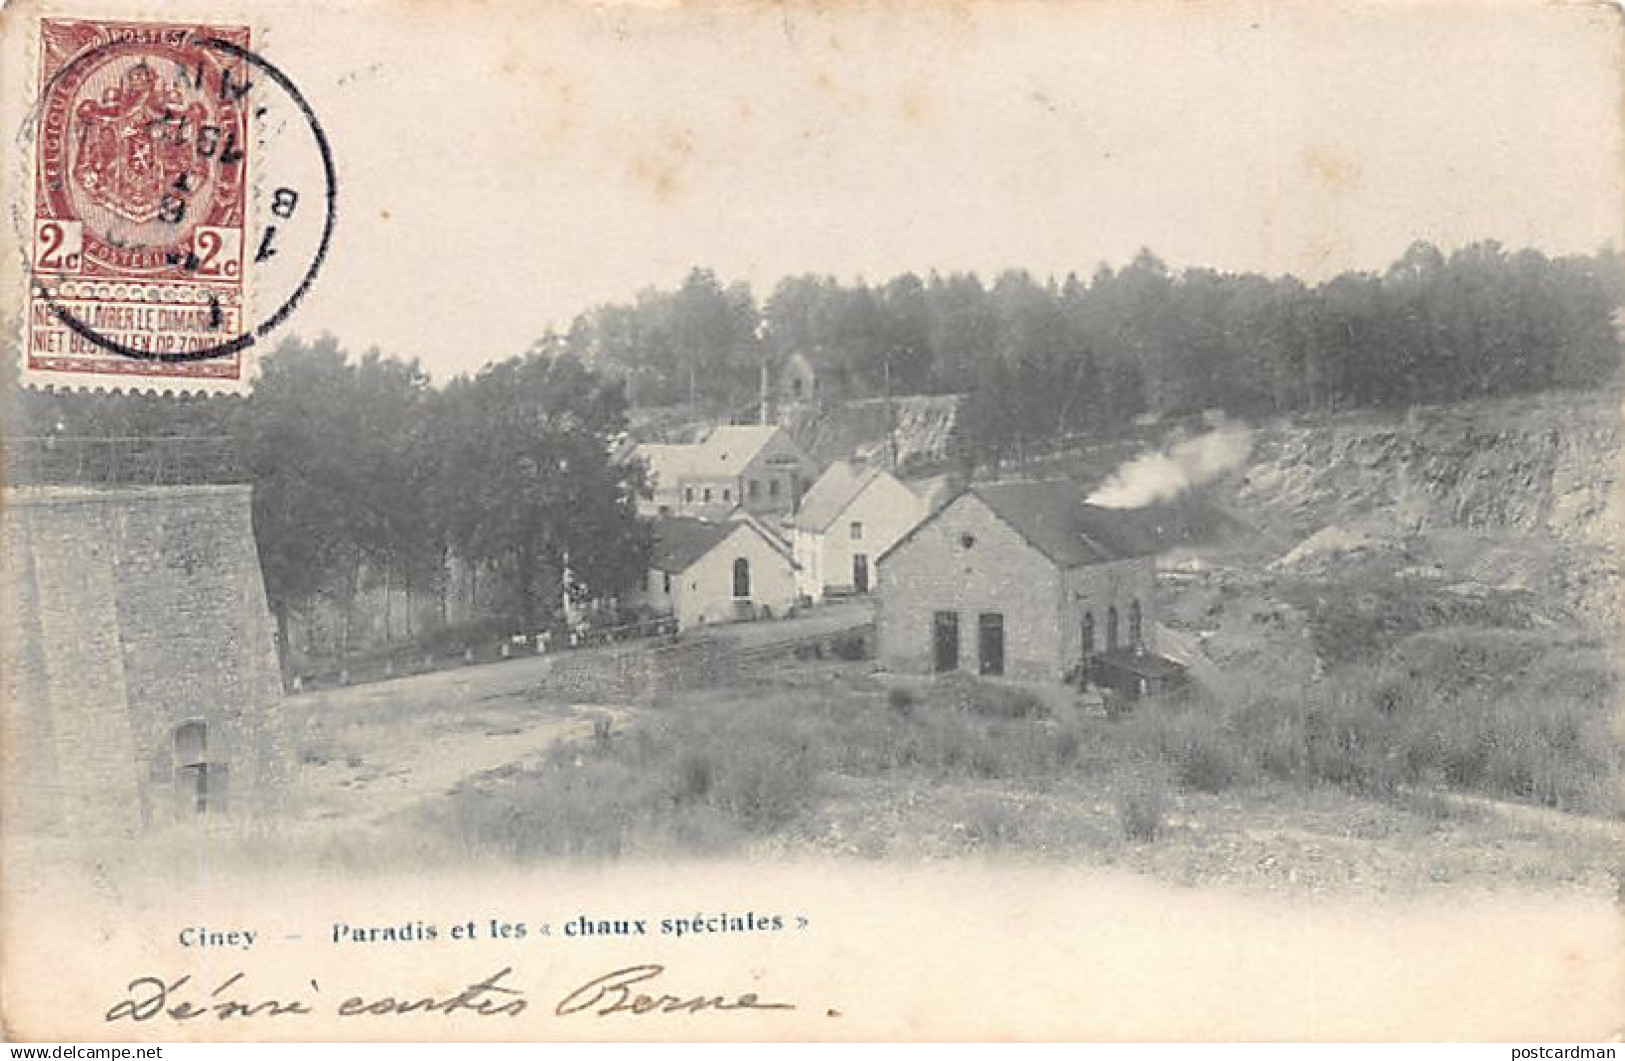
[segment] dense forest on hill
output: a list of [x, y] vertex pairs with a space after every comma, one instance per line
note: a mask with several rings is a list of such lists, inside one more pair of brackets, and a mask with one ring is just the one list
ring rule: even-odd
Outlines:
[[1102, 264], [1091, 276], [1039, 279], [1024, 271], [1006, 271], [987, 283], [972, 273], [902, 275], [875, 286], [810, 275], [785, 278], [761, 303], [746, 284], [723, 285], [710, 271], [695, 268], [675, 291], [645, 290], [631, 302], [598, 306], [546, 342], [626, 381], [634, 405], [656, 405], [700, 399], [735, 408], [754, 399], [761, 365], [801, 352], [818, 368], [826, 393], [855, 397], [918, 393], [966, 393], [965, 429], [980, 444], [992, 446], [1108, 427], [1141, 414], [1175, 416], [1216, 407], [1241, 416], [1444, 401], [1594, 384], [1615, 372], [1620, 354], [1613, 316], [1621, 301], [1622, 263], [1615, 251], [1557, 258], [1483, 241], [1448, 254], [1419, 242], [1383, 272], [1351, 272], [1314, 286], [1295, 279], [1190, 268], [1174, 272], [1148, 251], [1117, 270]]

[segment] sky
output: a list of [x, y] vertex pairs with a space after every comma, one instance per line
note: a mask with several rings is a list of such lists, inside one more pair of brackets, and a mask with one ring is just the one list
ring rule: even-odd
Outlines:
[[1452, 247], [1483, 238], [1565, 254], [1622, 244], [1619, 14], [1593, 4], [1048, 3], [913, 2], [652, 6], [491, 3], [381, 3], [254, 7], [255, 46], [299, 84], [329, 134], [339, 177], [339, 219], [322, 275], [281, 331], [419, 359], [439, 379], [518, 352], [592, 305], [675, 284], [696, 264], [768, 294], [779, 277], [806, 272], [879, 281], [901, 272], [1026, 269], [1041, 276], [1128, 262], [1142, 245], [1171, 263], [1322, 278], [1350, 268], [1381, 268], [1417, 239]]

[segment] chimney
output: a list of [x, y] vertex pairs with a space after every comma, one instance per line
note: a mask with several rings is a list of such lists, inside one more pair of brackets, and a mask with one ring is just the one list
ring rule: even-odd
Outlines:
[[769, 378], [767, 362], [765, 356], [760, 363], [759, 390], [759, 424], [766, 425], [770, 423], [769, 408]]

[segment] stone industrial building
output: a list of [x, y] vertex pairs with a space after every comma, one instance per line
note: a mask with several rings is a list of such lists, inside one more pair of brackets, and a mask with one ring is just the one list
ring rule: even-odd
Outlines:
[[266, 808], [286, 774], [289, 758], [275, 719], [282, 691], [273, 631], [251, 521], [247, 486], [8, 489], [3, 497], [3, 620], [0, 625], [6, 758], [4, 821], [26, 833], [116, 834], [199, 815], [240, 814]]
[[884, 664], [897, 671], [940, 672], [957, 670], [1035, 680], [1056, 680], [1083, 673], [1132, 693], [1146, 690], [1145, 682], [1168, 682], [1179, 668], [1156, 655], [1154, 536], [1138, 525], [1135, 514], [1086, 504], [1076, 484], [1068, 482], [1012, 482], [971, 486], [926, 519], [879, 558], [877, 653]]

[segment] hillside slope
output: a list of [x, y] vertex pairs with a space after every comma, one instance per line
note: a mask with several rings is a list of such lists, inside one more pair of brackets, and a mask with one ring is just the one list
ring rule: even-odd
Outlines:
[[1591, 673], [1610, 673], [1622, 617], [1620, 457], [1619, 393], [1572, 394], [1417, 409], [1394, 417], [1366, 412], [1258, 425], [1244, 464], [1206, 489], [1256, 532], [1229, 536], [1223, 545], [1164, 557], [1161, 601], [1169, 651], [1199, 669], [1212, 665], [1244, 696], [1266, 689], [1297, 689], [1349, 666], [1425, 678], [1462, 691], [1489, 675], [1510, 688], [1538, 673], [1558, 676], [1541, 682], [1531, 704], [1546, 704], [1563, 689], [1582, 689], [1605, 710], [1612, 694]]
[[1251, 459], [1232, 483], [1235, 508], [1270, 540], [1277, 553], [1269, 568], [1284, 575], [1337, 578], [1366, 573], [1434, 585], [1466, 600], [1515, 595], [1540, 622], [1579, 623], [1599, 633], [1612, 633], [1621, 618], [1619, 547], [1625, 536], [1625, 507], [1621, 479], [1620, 397], [1617, 393], [1567, 394], [1416, 409], [1405, 415], [1352, 414], [1264, 426], [1255, 433]]
[[[800, 406], [787, 412], [781, 423], [818, 464], [883, 452], [887, 435], [888, 419], [887, 402], [883, 399], [860, 399], [839, 403]], [[905, 471], [936, 465], [947, 459], [959, 400], [955, 395], [919, 395], [893, 398], [892, 402], [899, 467]]]
[[1383, 516], [1414, 531], [1443, 528], [1486, 533], [1510, 532], [1602, 547], [1618, 544], [1625, 515], [1620, 486], [1620, 395], [1565, 393], [1526, 399], [1419, 408], [1402, 415], [1350, 414], [1269, 426], [1255, 433], [1253, 455], [1236, 495], [1240, 506], [1270, 528], [1305, 535], [1328, 525]]

